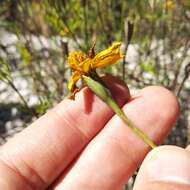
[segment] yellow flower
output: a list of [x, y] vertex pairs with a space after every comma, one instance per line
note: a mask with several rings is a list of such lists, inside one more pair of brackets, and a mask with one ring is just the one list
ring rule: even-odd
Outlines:
[[68, 57], [68, 62], [69, 66], [72, 70], [73, 73], [72, 74], [70, 81], [68, 85], [68, 89], [72, 92], [73, 92], [77, 89], [76, 86], [77, 81], [83, 76], [81, 75], [90, 75], [91, 72], [98, 68], [106, 67], [107, 66], [115, 63], [120, 59], [123, 57], [123, 56], [120, 51], [121, 42], [115, 42], [108, 48], [100, 52], [95, 55], [94, 51], [94, 47], [92, 47], [91, 51], [92, 49], [91, 55], [87, 55], [81, 52], [76, 52], [78, 51], [72, 52], [70, 53]]
[[175, 7], [175, 1], [173, 0], [167, 0], [165, 5], [168, 10], [173, 10]]

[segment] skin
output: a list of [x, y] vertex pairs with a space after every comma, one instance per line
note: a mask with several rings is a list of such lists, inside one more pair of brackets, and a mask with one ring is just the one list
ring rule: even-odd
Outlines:
[[[36, 189], [34, 190], [51, 189], [58, 190], [62, 189], [71, 190], [75, 189], [80, 190], [94, 189], [114, 190], [121, 189], [151, 149], [126, 127], [118, 117], [98, 98], [92, 94], [88, 88], [85, 88], [76, 95], [76, 101], [66, 99], [52, 109], [0, 148], [0, 189], [13, 190], [22, 189], [29, 190]], [[174, 95], [167, 90], [161, 87], [152, 86], [141, 90], [136, 95], [131, 96], [127, 87], [119, 80], [108, 75], [104, 80], [110, 88], [114, 97], [118, 103], [124, 110], [128, 117], [148, 135], [157, 144], [161, 143], [167, 135], [176, 121], [179, 111], [178, 103]], [[146, 181], [141, 177], [134, 190], [143, 189], [168, 189], [167, 186], [171, 182], [149, 182], [148, 177], [144, 176], [143, 171], [139, 174], [145, 177]], [[181, 186], [175, 189], [186, 190], [187, 188]], [[162, 155], [162, 151], [158, 155]], [[178, 187], [176, 184], [172, 186]]]

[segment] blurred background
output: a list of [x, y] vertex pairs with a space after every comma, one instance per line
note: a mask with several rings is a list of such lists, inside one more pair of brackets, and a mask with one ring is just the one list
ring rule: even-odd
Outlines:
[[[164, 143], [174, 144], [184, 147], [190, 142], [190, 33], [190, 0], [107, 0], [36, 0], [0, 0], [0, 145], [4, 143], [12, 136], [21, 130], [51, 107], [68, 95], [67, 84], [70, 74], [67, 64], [67, 56], [70, 51], [77, 50], [87, 52], [96, 38], [96, 50], [98, 51], [108, 47], [113, 41], [122, 41], [122, 50], [125, 54], [124, 58], [120, 63], [105, 69], [104, 72], [111, 73], [125, 80], [133, 93], [139, 89], [149, 85], [160, 85], [169, 89], [175, 93], [179, 100], [181, 108], [181, 114], [175, 127]], [[130, 189], [130, 185], [126, 188]]]

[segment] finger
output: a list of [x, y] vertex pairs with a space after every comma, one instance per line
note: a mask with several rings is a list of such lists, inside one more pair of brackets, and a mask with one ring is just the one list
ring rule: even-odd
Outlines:
[[163, 146], [155, 149], [150, 152], [144, 161], [137, 176], [136, 181], [134, 186], [134, 190], [150, 190], [148, 189], [155, 190], [189, 190], [190, 188], [190, 152], [184, 149], [178, 147], [172, 146]]
[[[56, 190], [65, 189], [79, 189], [77, 190], [94, 189], [115, 190], [120, 189], [132, 174], [143, 159], [150, 148], [143, 142], [115, 115], [107, 124], [103, 130], [91, 141], [67, 174], [63, 174], [55, 188]], [[157, 143], [161, 142], [168, 133], [175, 121], [179, 110], [178, 104], [176, 98], [166, 89], [159, 87], [148, 87], [143, 90], [136, 96], [132, 97], [131, 101], [124, 106], [124, 111], [128, 117]]]
[[[113, 113], [102, 101], [91, 93], [89, 89], [84, 88], [77, 96], [75, 101], [66, 99], [23, 131], [23, 132], [16, 136], [1, 148], [0, 159], [0, 179], [4, 179], [3, 176], [8, 176], [14, 187], [20, 183], [19, 187], [26, 184], [33, 189], [42, 189], [46, 187], [59, 175], [84, 147], [104, 126], [111, 117]], [[120, 105], [123, 105], [129, 98], [129, 92], [126, 86], [113, 77], [109, 76], [104, 80], [111, 89], [113, 95]], [[16, 184], [13, 183], [17, 180]], [[25, 189], [27, 189], [25, 185]]]
[[186, 149], [190, 151], [190, 145], [188, 145]]

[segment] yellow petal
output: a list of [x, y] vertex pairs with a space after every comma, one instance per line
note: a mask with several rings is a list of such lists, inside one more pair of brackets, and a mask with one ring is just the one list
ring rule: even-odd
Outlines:
[[94, 56], [90, 57], [85, 54], [81, 52], [74, 52], [70, 53], [68, 57], [68, 61], [69, 65], [72, 70], [73, 74], [71, 77], [71, 79], [68, 85], [68, 89], [75, 94], [76, 86], [77, 81], [80, 79], [82, 75], [88, 75], [92, 72], [91, 71], [97, 69], [95, 68], [99, 68], [107, 66], [116, 62], [123, 57], [123, 56], [120, 51], [120, 49], [121, 43], [114, 43], [112, 46], [107, 49], [103, 51], [102, 51], [93, 57]]
[[115, 42], [117, 43], [113, 43], [113, 45], [107, 49], [103, 51], [102, 51], [95, 56], [93, 60], [92, 67], [93, 65], [93, 69], [100, 68], [116, 63], [117, 61], [123, 57], [123, 56], [120, 51], [120, 49], [121, 43], [119, 42]]
[[81, 52], [80, 52], [74, 51], [76, 52], [71, 52], [68, 57], [68, 61], [70, 68], [72, 68], [74, 70], [82, 71], [80, 66], [79, 66], [87, 57], [87, 55]]
[[73, 73], [70, 80], [68, 84], [68, 88], [70, 92], [73, 92], [75, 89], [77, 81], [81, 78], [81, 74], [77, 71], [73, 72]]
[[90, 73], [88, 72], [92, 69], [92, 65], [93, 59], [89, 58], [87, 58], [80, 64], [80, 68], [82, 68], [83, 73], [88, 74], [86, 73]]

